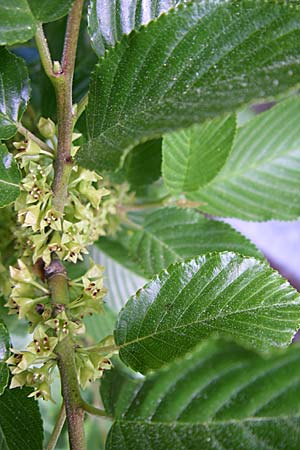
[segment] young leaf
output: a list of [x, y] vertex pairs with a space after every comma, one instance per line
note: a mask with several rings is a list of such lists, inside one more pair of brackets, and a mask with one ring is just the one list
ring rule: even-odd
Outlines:
[[247, 220], [267, 220], [271, 219], [294, 220], [300, 217], [300, 197], [299, 182], [300, 160], [300, 135], [299, 131], [300, 109], [300, 99], [296, 97], [279, 104], [268, 111], [254, 118], [239, 129], [232, 152], [226, 164], [216, 177], [207, 187], [189, 195], [191, 199], [202, 202], [201, 210], [205, 212], [223, 217], [235, 217]]
[[64, 16], [68, 13], [71, 6], [74, 0], [27, 0], [32, 12], [37, 20], [43, 22], [48, 22], [55, 21], [60, 18]]
[[123, 152], [146, 140], [156, 138], [166, 132], [190, 125], [235, 110], [242, 105], [255, 99], [278, 95], [299, 82], [298, 68], [300, 57], [299, 36], [300, 10], [295, 6], [270, 1], [252, 3], [247, 0], [236, 1], [231, 0], [224, 2], [191, 2], [179, 6], [146, 26], [124, 38], [100, 60], [91, 78], [89, 100], [87, 111], [88, 141], [78, 153], [78, 161], [84, 166], [101, 171], [118, 167]]
[[11, 153], [8, 153], [6, 146], [4, 144], [0, 144], [0, 207], [3, 207], [15, 201], [19, 194], [19, 184], [20, 176], [18, 168], [16, 163]]
[[236, 130], [236, 119], [234, 114], [223, 118], [219, 118], [209, 121], [202, 125], [195, 125], [190, 128], [166, 135], [163, 141], [163, 175], [166, 186], [172, 194], [192, 192], [205, 185], [215, 177], [225, 163], [232, 148]]
[[163, 271], [129, 300], [119, 315], [115, 332], [116, 343], [120, 348], [120, 357], [124, 362], [135, 370], [143, 373], [151, 369], [156, 369], [184, 354], [201, 341], [216, 333], [227, 335], [246, 345], [261, 351], [268, 351], [275, 347], [284, 347], [288, 345], [299, 327], [300, 295], [276, 272], [266, 264], [251, 257], [243, 257], [235, 253], [225, 252], [202, 256], [174, 265]]
[[143, 25], [147, 24], [154, 19], [171, 8], [185, 1], [186, 0], [142, 0], [121, 2], [118, 0], [91, 0], [89, 12], [89, 30], [93, 47], [99, 56], [103, 56], [105, 50], [116, 45], [121, 39], [124, 34], [128, 34], [133, 30], [137, 30]]
[[28, 74], [26, 66], [22, 59], [9, 52], [4, 48], [0, 48], [0, 121], [0, 139], [9, 139], [17, 132], [16, 124], [21, 118], [26, 108], [30, 94], [30, 90]]
[[[34, 36], [36, 29], [36, 22], [28, 4], [27, 0], [2, 0], [0, 3], [0, 15], [1, 19], [0, 26], [0, 45], [11, 45], [20, 42], [26, 42]], [[0, 66], [3, 70], [3, 63], [1, 60]]]
[[0, 398], [0, 446], [1, 450], [37, 450], [43, 448], [43, 429], [42, 422], [37, 401], [32, 398], [27, 397], [31, 390], [27, 388], [20, 389], [16, 388], [14, 389], [7, 389]]
[[[156, 373], [148, 376], [143, 380], [136, 381], [115, 372], [105, 374], [105, 385], [113, 395], [110, 402], [105, 401], [105, 405], [113, 408], [116, 418], [108, 436], [106, 450], [133, 450], [156, 449], [190, 450], [201, 449], [209, 450], [224, 449], [263, 450], [284, 449], [297, 450], [300, 445], [299, 420], [300, 410], [299, 392], [300, 388], [299, 373], [300, 368], [299, 349], [297, 345], [284, 352], [265, 359], [232, 343], [213, 341], [205, 343], [189, 356], [170, 365]], [[126, 398], [126, 402], [122, 402], [120, 395]]]
[[178, 261], [210, 252], [219, 251], [234, 251], [249, 256], [261, 257], [260, 253], [252, 243], [229, 225], [221, 222], [207, 219], [197, 211], [187, 208], [181, 209], [176, 207], [160, 208], [154, 212], [146, 213], [140, 230], [131, 230], [132, 236], [129, 242], [129, 250], [131, 255], [140, 265], [148, 277], [150, 277], [161, 270]]
[[[3, 321], [0, 318], [0, 395], [2, 395], [8, 383], [9, 377], [9, 371], [5, 361], [9, 354], [9, 349], [10, 343], [8, 331]], [[1, 443], [1, 438], [0, 441]]]

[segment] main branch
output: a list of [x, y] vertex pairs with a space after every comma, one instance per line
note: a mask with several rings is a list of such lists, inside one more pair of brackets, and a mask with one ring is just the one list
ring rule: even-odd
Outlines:
[[[69, 14], [61, 65], [52, 63], [47, 41], [40, 26], [36, 36], [37, 44], [45, 71], [55, 88], [57, 103], [58, 139], [57, 155], [54, 165], [55, 172], [53, 186], [53, 205], [56, 210], [63, 214], [68, 194], [68, 183], [73, 164], [71, 153], [73, 126], [74, 120], [72, 106], [72, 88], [78, 38], [84, 0], [74, 0], [73, 6]], [[63, 399], [65, 403], [70, 445], [71, 450], [85, 450], [84, 427], [84, 410], [79, 388], [75, 363], [75, 354], [74, 343], [69, 335], [57, 345], [56, 350], [61, 378]], [[46, 272], [53, 304], [67, 304], [69, 300], [68, 291], [68, 282], [63, 265], [59, 260], [54, 257]]]

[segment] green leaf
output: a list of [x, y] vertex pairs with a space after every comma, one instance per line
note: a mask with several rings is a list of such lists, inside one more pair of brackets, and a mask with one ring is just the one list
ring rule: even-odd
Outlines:
[[[105, 375], [107, 387], [112, 394], [111, 401], [115, 407], [117, 417], [110, 431], [106, 446], [106, 450], [135, 450], [154, 449], [193, 450], [197, 449], [210, 450], [230, 450], [234, 449], [253, 450], [262, 449], [267, 450], [282, 449], [297, 450], [300, 446], [300, 402], [299, 398], [300, 384], [298, 373], [300, 369], [299, 346], [295, 345], [286, 352], [277, 354], [267, 360], [234, 344], [226, 342], [211, 341], [205, 343], [191, 355], [139, 381], [125, 380], [117, 376], [114, 371]], [[118, 394], [123, 396], [128, 400], [123, 404]], [[117, 384], [120, 379], [122, 390]]]
[[122, 227], [118, 231], [115, 236], [104, 236], [99, 239], [95, 244], [100, 250], [118, 263], [123, 266], [127, 269], [142, 277], [146, 277], [145, 273], [140, 266], [132, 256], [129, 250], [129, 244], [130, 238], [129, 234], [133, 233], [133, 229], [129, 229]]
[[[0, 15], [1, 19], [0, 28], [0, 45], [11, 45], [19, 42], [23, 42], [27, 41], [33, 37], [36, 31], [36, 22], [28, 4], [27, 0], [1, 0], [0, 5]], [[0, 67], [4, 67], [1, 61]]]
[[0, 15], [1, 19], [0, 30], [0, 45], [11, 45], [28, 41], [35, 36], [38, 21], [39, 22], [49, 22], [57, 20], [67, 14], [72, 4], [72, 0], [9, 0], [11, 1], [1, 0], [0, 5]]
[[37, 401], [27, 397], [31, 390], [27, 388], [7, 389], [0, 398], [0, 446], [1, 450], [39, 450], [43, 448], [43, 429], [42, 422]]
[[197, 211], [187, 208], [181, 209], [176, 207], [160, 208], [154, 212], [146, 213], [140, 230], [131, 230], [132, 236], [129, 242], [129, 248], [131, 256], [138, 262], [148, 277], [150, 277], [161, 270], [176, 262], [187, 258], [204, 254], [209, 252], [220, 251], [234, 251], [247, 256], [261, 257], [262, 255], [250, 241], [234, 229], [229, 225], [221, 222], [207, 219]]
[[150, 369], [156, 369], [184, 354], [201, 341], [216, 333], [227, 335], [246, 345], [261, 351], [268, 351], [275, 347], [284, 347], [288, 345], [299, 327], [300, 295], [275, 271], [266, 264], [252, 257], [243, 257], [232, 252], [224, 252], [202, 256], [176, 264], [163, 271], [133, 296], [129, 300], [119, 315], [115, 333], [115, 340], [120, 349], [120, 358], [133, 369], [143, 373]]
[[8, 153], [6, 146], [4, 144], [0, 144], [0, 207], [3, 207], [15, 201], [19, 194], [19, 184], [20, 176], [18, 168], [16, 163], [11, 153]]
[[299, 131], [300, 111], [300, 99], [296, 97], [283, 102], [254, 118], [239, 129], [237, 135], [233, 150], [226, 164], [216, 177], [207, 187], [189, 195], [191, 199], [202, 202], [201, 210], [205, 212], [223, 217], [235, 217], [247, 220], [267, 220], [271, 219], [294, 220], [300, 218], [300, 195], [299, 184], [300, 162], [300, 135]]
[[27, 0], [32, 12], [38, 21], [45, 22], [49, 22], [57, 20], [62, 17], [68, 14], [70, 8], [74, 0]]
[[8, 331], [3, 321], [0, 318], [0, 395], [2, 395], [8, 383], [9, 377], [9, 371], [7, 366], [5, 362], [9, 354], [10, 341]]
[[158, 179], [161, 175], [162, 151], [162, 139], [155, 139], [139, 145], [131, 150], [127, 156], [124, 163], [125, 176], [130, 185], [133, 190], [137, 190], [140, 186], [144, 186], [152, 183]]
[[202, 125], [194, 125], [193, 127], [169, 134], [164, 137], [163, 144], [163, 175], [165, 184], [171, 193], [187, 193], [196, 190], [205, 185], [214, 178], [224, 165], [232, 148], [236, 130], [236, 119], [234, 114], [223, 118], [219, 118], [209, 121]]
[[191, 2], [180, 6], [123, 39], [100, 60], [91, 79], [87, 119], [89, 140], [78, 153], [78, 160], [83, 166], [101, 171], [118, 167], [122, 154], [139, 143], [156, 138], [166, 132], [184, 127], [230, 112], [255, 99], [278, 95], [299, 83], [298, 69], [300, 58], [300, 10], [293, 6], [271, 1], [251, 3], [247, 0], [223, 2]]
[[121, 39], [123, 35], [128, 34], [133, 30], [137, 30], [143, 25], [145, 25], [173, 7], [183, 2], [185, 0], [138, 0], [133, 2], [114, 0], [91, 0], [89, 12], [89, 30], [93, 47], [99, 56], [103, 56], [105, 50], [116, 45]]
[[16, 124], [21, 118], [26, 108], [30, 94], [30, 90], [28, 74], [26, 66], [22, 59], [9, 52], [4, 48], [0, 48], [0, 139], [9, 139], [17, 132]]
[[9, 370], [6, 364], [6, 363], [0, 361], [0, 395], [2, 395], [6, 388], [8, 384], [9, 380]]
[[126, 409], [126, 405], [130, 404], [133, 394], [141, 384], [141, 377], [126, 366], [121, 361], [117, 356], [113, 356], [112, 361], [113, 365], [113, 369], [109, 371], [104, 371], [104, 374], [101, 380], [100, 389], [101, 398], [107, 413], [112, 416], [120, 416]]

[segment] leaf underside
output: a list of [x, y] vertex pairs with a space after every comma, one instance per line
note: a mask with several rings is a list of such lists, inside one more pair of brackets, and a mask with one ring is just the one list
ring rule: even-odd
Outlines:
[[130, 236], [128, 246], [130, 255], [140, 266], [149, 278], [171, 264], [189, 257], [196, 256], [215, 251], [234, 251], [244, 255], [250, 256], [261, 257], [260, 253], [252, 243], [246, 238], [227, 224], [212, 220], [207, 219], [197, 211], [187, 208], [167, 207], [145, 214], [143, 222], [140, 225], [140, 230], [130, 230]]
[[116, 45], [126, 33], [127, 36], [133, 30], [137, 30], [143, 25], [145, 25], [165, 12], [179, 4], [184, 2], [184, 0], [137, 0], [133, 1], [111, 0], [91, 0], [89, 11], [89, 28], [92, 44], [98, 56], [103, 56], [105, 50]]
[[281, 103], [264, 113], [254, 118], [238, 130], [233, 150], [223, 168], [208, 186], [188, 195], [190, 199], [202, 202], [201, 210], [207, 213], [224, 217], [234, 217], [246, 220], [268, 220], [272, 219], [287, 220], [294, 220], [300, 218], [300, 195], [299, 182], [300, 160], [300, 98], [297, 96]]

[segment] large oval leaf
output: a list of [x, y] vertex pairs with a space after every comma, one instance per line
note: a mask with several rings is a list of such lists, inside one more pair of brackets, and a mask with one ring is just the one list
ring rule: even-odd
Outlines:
[[3, 207], [15, 201], [19, 194], [19, 186], [20, 176], [18, 168], [16, 163], [11, 153], [8, 153], [6, 146], [4, 144], [0, 144], [0, 207]]
[[295, 346], [284, 353], [264, 359], [231, 343], [213, 341], [204, 344], [191, 355], [149, 376], [144, 380], [135, 380], [115, 371], [105, 374], [102, 391], [106, 388], [104, 399], [109, 413], [113, 413], [116, 417], [105, 446], [107, 450], [135, 450], [154, 449], [193, 450], [197, 449], [210, 450], [222, 449], [265, 450], [283, 449], [298, 450], [300, 446], [300, 402], [299, 397], [300, 389], [299, 372], [300, 368], [299, 347]]
[[208, 219], [195, 210], [186, 208], [182, 209], [175, 207], [167, 207], [145, 214], [143, 222], [138, 226], [140, 230], [134, 229], [130, 230], [131, 237], [129, 241], [129, 251], [132, 258], [138, 262], [148, 277], [152, 276], [173, 263], [191, 257], [196, 256], [215, 251], [234, 251], [247, 256], [261, 257], [260, 253], [252, 243], [246, 238], [227, 224], [220, 222]]
[[245, 345], [253, 347], [261, 351], [267, 351], [275, 347], [283, 347], [289, 344], [300, 324], [300, 295], [276, 272], [266, 264], [254, 258], [241, 256], [234, 253], [226, 252], [222, 253], [205, 255], [185, 262], [176, 264], [161, 273], [129, 300], [119, 315], [115, 333], [116, 342], [120, 349], [120, 356], [125, 363], [134, 369], [143, 373], [150, 369], [156, 369], [188, 351], [200, 341], [216, 333], [229, 335]]
[[152, 139], [166, 132], [232, 111], [251, 100], [278, 94], [299, 83], [300, 37], [300, 10], [294, 7], [276, 3], [270, 0], [253, 4], [247, 0], [236, 1], [231, 0], [224, 2], [192, 2], [178, 7], [125, 38], [101, 59], [92, 77], [87, 111], [88, 133], [88, 143], [78, 152], [78, 160], [84, 166], [98, 170], [117, 168], [124, 151], [144, 140]]
[[89, 30], [93, 47], [98, 55], [102, 56], [107, 48], [114, 46], [121, 39], [124, 34], [128, 34], [133, 30], [139, 29], [142, 25], [146, 25], [152, 20], [156, 18], [164, 12], [177, 5], [187, 0], [95, 0], [91, 0], [89, 11]]
[[236, 131], [236, 119], [234, 115], [218, 118], [201, 125], [195, 125], [190, 128], [171, 133], [165, 136], [163, 140], [163, 164], [162, 169], [165, 184], [169, 191], [176, 194], [193, 192], [204, 186], [215, 177], [224, 165], [231, 151]]
[[16, 123], [21, 119], [22, 115], [26, 108], [30, 93], [29, 79], [27, 69], [24, 61], [8, 51], [4, 48], [0, 48], [0, 139], [9, 139], [17, 132]]
[[38, 402], [32, 398], [28, 398], [28, 395], [32, 390], [28, 388], [18, 389], [7, 389], [4, 394], [0, 398], [0, 446], [1, 450], [39, 450], [43, 448], [43, 427], [41, 417], [39, 410]]
[[299, 185], [300, 163], [300, 98], [296, 97], [281, 103], [270, 110], [256, 117], [238, 130], [237, 137], [232, 152], [223, 168], [210, 184], [194, 193], [189, 193], [189, 197], [202, 203], [201, 209], [205, 212], [223, 217], [235, 217], [247, 220], [267, 220], [271, 219], [294, 220], [300, 217], [300, 192]]

